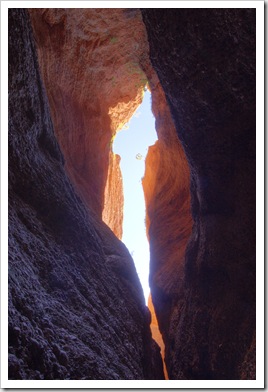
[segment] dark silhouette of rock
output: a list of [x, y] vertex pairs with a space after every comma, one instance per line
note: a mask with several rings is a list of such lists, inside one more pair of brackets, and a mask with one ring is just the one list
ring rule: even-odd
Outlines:
[[163, 371], [159, 348], [151, 338], [150, 325], [150, 313], [145, 305], [141, 288], [132, 259], [125, 247], [95, 213], [84, 205], [76, 194], [65, 172], [64, 160], [54, 135], [47, 98], [41, 80], [31, 27], [27, 11], [23, 9], [9, 9], [9, 310], [9, 379], [130, 379], [163, 379]]
[[[121, 123], [129, 118], [140, 102], [146, 74], [152, 94], [152, 104], [159, 141], [149, 150], [143, 183], [147, 210], [146, 223], [151, 252], [150, 281], [155, 312], [154, 327], [158, 324], [164, 340], [167, 371], [170, 379], [255, 379], [255, 9], [142, 9], [144, 27], [139, 10], [63, 9], [36, 9], [31, 12], [38, 52], [38, 59], [27, 10], [11, 9], [9, 13], [9, 379], [163, 379], [163, 371], [159, 348], [152, 339], [149, 327], [151, 316], [145, 304], [141, 288], [130, 253], [101, 220], [103, 205], [107, 205], [107, 219], [117, 236], [121, 235], [122, 205], [119, 157], [108, 170], [112, 138]], [[46, 89], [46, 95], [39, 73], [38, 60]], [[62, 150], [55, 139], [54, 128]], [[110, 205], [118, 215], [113, 216]]]
[[[178, 291], [169, 297], [154, 284], [154, 276], [151, 277], [152, 287], [152, 297], [166, 349], [166, 362], [170, 379], [255, 379], [255, 25], [255, 9], [143, 9], [142, 12], [148, 35], [151, 61], [165, 93], [178, 134], [190, 165], [191, 191], [191, 207], [194, 224], [190, 240], [187, 248], [182, 283], [180, 274], [173, 273], [172, 286], [179, 285]], [[151, 222], [165, 214], [163, 210], [151, 211]], [[151, 228], [151, 248], [154, 253], [153, 227]], [[165, 311], [165, 300], [171, 309], [168, 316]], [[163, 224], [162, 232], [167, 233], [169, 225]], [[161, 230], [161, 224], [158, 219], [157, 226]]]
[[[176, 155], [178, 140], [159, 80], [149, 61], [149, 48], [140, 10], [134, 12], [124, 9], [88, 9], [30, 9], [30, 15], [37, 47], [37, 51], [40, 70], [48, 96], [55, 132], [65, 158], [65, 168], [76, 190], [86, 204], [95, 211], [121, 240], [122, 236], [123, 206], [124, 203], [122, 177], [119, 165], [120, 157], [111, 152], [115, 134], [126, 123], [142, 100], [145, 85], [148, 79], [152, 91], [153, 105], [158, 116], [157, 129], [160, 138], [161, 128], [159, 124], [165, 124], [166, 129], [172, 122], [172, 128], [167, 135], [167, 128], [164, 139], [174, 146], [164, 151], [165, 143], [160, 144], [161, 155], [172, 165], [177, 165], [180, 156]], [[177, 184], [188, 190], [187, 206], [189, 211], [189, 170], [186, 161], [186, 182], [183, 177], [177, 178], [175, 172], [166, 185], [172, 185], [176, 191], [168, 194], [173, 198], [177, 196]], [[158, 175], [156, 188], [161, 189], [163, 183]], [[165, 248], [166, 242], [162, 241], [159, 245], [166, 256]], [[171, 143], [170, 134], [175, 135], [176, 143]], [[166, 181], [166, 170], [162, 171]], [[174, 224], [178, 223], [178, 219], [174, 218]], [[172, 260], [172, 248], [169, 252]], [[150, 311], [154, 311], [148, 303]], [[159, 192], [154, 192], [157, 198]], [[174, 272], [169, 268], [170, 274]]]

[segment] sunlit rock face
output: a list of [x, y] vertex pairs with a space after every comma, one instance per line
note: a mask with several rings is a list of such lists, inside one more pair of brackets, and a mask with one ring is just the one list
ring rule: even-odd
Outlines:
[[143, 186], [146, 204], [146, 219], [147, 233], [150, 244], [150, 281], [153, 303], [158, 303], [155, 309], [161, 331], [165, 330], [165, 326], [169, 323], [173, 311], [172, 304], [173, 299], [181, 289], [184, 280], [185, 258], [185, 250], [192, 228], [192, 220], [190, 208], [190, 178], [189, 167], [182, 147], [179, 141], [165, 96], [158, 80], [154, 76], [151, 81], [152, 97], [152, 108], [156, 121], [156, 129], [158, 136], [158, 141], [148, 151], [145, 174], [142, 182]]
[[[159, 349], [151, 339], [148, 310], [143, 304], [142, 290], [130, 255], [124, 246], [101, 220], [102, 217], [120, 239], [122, 232], [122, 184], [118, 157], [112, 154], [111, 147], [114, 134], [131, 116], [141, 101], [144, 84], [149, 81], [159, 141], [149, 151], [143, 183], [147, 211], [146, 222], [151, 254], [150, 267], [150, 283], [152, 291], [152, 331], [161, 338], [156, 328], [159, 323], [165, 345], [166, 363], [170, 379], [251, 379], [255, 377], [255, 71], [255, 19], [254, 10], [202, 9], [142, 10], [143, 20], [139, 11], [130, 9], [31, 9], [30, 15], [35, 37], [34, 43], [26, 11], [10, 10], [9, 127], [9, 344], [10, 348], [9, 369], [11, 379], [148, 379], [163, 378]], [[38, 62], [48, 98], [44, 92], [38, 70]]]
[[104, 205], [103, 209], [102, 216], [103, 221], [107, 224], [118, 238], [122, 240], [123, 230], [123, 210], [124, 200], [123, 191], [122, 174], [120, 168], [120, 161], [121, 159], [119, 155], [110, 152], [109, 157], [109, 163], [107, 179], [105, 188], [104, 199]]
[[[191, 198], [191, 209], [194, 222], [192, 232], [186, 251], [184, 266], [171, 273], [163, 271], [161, 284], [165, 287], [166, 274], [171, 288], [169, 297], [159, 290], [160, 285], [152, 270], [152, 297], [166, 349], [166, 362], [170, 379], [255, 379], [255, 373], [255, 10], [251, 9], [144, 9], [142, 12], [148, 35], [152, 65], [157, 73], [171, 111], [175, 126], [190, 166]], [[160, 235], [152, 229], [156, 220], [158, 229], [164, 237], [169, 222], [163, 219], [163, 228], [160, 220], [166, 213], [160, 205], [153, 211], [148, 211], [150, 222], [149, 233], [151, 244], [157, 251], [152, 256], [152, 262], [160, 258], [161, 247], [155, 244]], [[151, 149], [148, 159], [147, 181], [154, 177], [149, 167], [163, 164], [157, 146]], [[185, 171], [176, 166], [169, 168], [179, 176]], [[163, 305], [165, 301], [170, 309], [165, 323], [166, 310]], [[181, 252], [178, 239], [177, 257], [180, 261]], [[173, 214], [179, 216], [179, 206], [175, 206]], [[149, 205], [153, 197], [148, 197]]]
[[[87, 9], [30, 9], [31, 18], [35, 34], [41, 71], [48, 96], [54, 128], [66, 161], [66, 168], [73, 183], [86, 204], [93, 208], [98, 216], [102, 215], [104, 204], [112, 209], [118, 208], [117, 215], [122, 215], [122, 206], [112, 200], [104, 200], [108, 171], [111, 141], [118, 129], [129, 120], [141, 101], [146, 78], [140, 66], [148, 54], [148, 47], [145, 30], [140, 11], [133, 9]], [[116, 168], [112, 173], [120, 173]], [[120, 233], [120, 227], [114, 230]], [[115, 183], [120, 181], [119, 175]], [[115, 182], [108, 180], [111, 185]]]
[[[37, 56], [29, 18], [26, 10], [10, 9], [9, 14], [9, 187], [9, 335], [9, 379], [115, 380], [156, 379], [163, 378], [160, 350], [151, 337], [149, 310], [145, 307], [141, 286], [131, 257], [125, 247], [95, 213], [93, 204], [86, 206], [77, 195], [65, 172], [64, 160], [54, 134], [48, 102], [39, 72]], [[71, 126], [78, 128], [84, 122], [78, 103], [68, 99], [71, 88], [68, 83], [68, 77], [59, 72], [58, 81], [65, 77], [66, 95], [62, 93], [56, 98], [60, 110], [65, 107], [66, 117], [71, 120], [70, 113], [77, 107], [77, 123]], [[43, 38], [52, 40], [59, 50], [64, 39], [60, 28], [62, 20], [59, 15], [58, 25], [54, 26], [55, 36]], [[95, 143], [92, 122], [88, 129], [91, 136], [83, 135], [82, 140]], [[71, 142], [76, 146], [70, 132], [66, 129], [66, 148], [70, 148]], [[52, 104], [54, 122], [60, 121]], [[69, 80], [74, 89], [73, 78]], [[52, 23], [52, 19], [48, 19], [47, 24]], [[81, 149], [88, 147], [82, 144]]]

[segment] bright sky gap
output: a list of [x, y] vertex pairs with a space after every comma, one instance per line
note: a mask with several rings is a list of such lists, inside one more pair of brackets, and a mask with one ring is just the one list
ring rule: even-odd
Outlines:
[[122, 131], [118, 132], [113, 144], [113, 151], [121, 156], [121, 161], [120, 165], [123, 179], [124, 199], [123, 241], [133, 257], [138, 275], [144, 291], [145, 301], [147, 302], [150, 291], [148, 282], [149, 270], [149, 244], [146, 236], [145, 217], [145, 203], [141, 179], [144, 175], [145, 165], [145, 160], [149, 146], [154, 144], [157, 139], [157, 135], [155, 129], [155, 119], [151, 110], [151, 93], [147, 90], [144, 95], [143, 101], [127, 125], [123, 127]]

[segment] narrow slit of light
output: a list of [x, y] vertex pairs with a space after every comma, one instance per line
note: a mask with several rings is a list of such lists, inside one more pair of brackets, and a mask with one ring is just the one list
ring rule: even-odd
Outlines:
[[144, 95], [143, 101], [127, 125], [123, 127], [122, 131], [119, 131], [113, 143], [113, 152], [121, 156], [121, 160], [120, 164], [123, 180], [124, 200], [123, 241], [129, 250], [134, 260], [137, 272], [142, 285], [146, 303], [148, 299], [150, 291], [148, 282], [149, 272], [149, 245], [146, 234], [145, 217], [145, 204], [142, 183], [142, 177], [144, 176], [145, 164], [145, 160], [149, 146], [154, 144], [157, 139], [157, 135], [155, 129], [155, 119], [151, 110], [151, 93], [147, 90]]

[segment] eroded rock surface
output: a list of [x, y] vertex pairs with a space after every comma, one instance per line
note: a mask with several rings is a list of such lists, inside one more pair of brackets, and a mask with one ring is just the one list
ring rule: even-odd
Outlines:
[[255, 375], [255, 16], [255, 10], [211, 9], [142, 10], [150, 47], [150, 64], [145, 28], [138, 9], [32, 9], [31, 13], [42, 76], [46, 89], [54, 127], [63, 155], [54, 137], [47, 101], [40, 79], [37, 59], [27, 13], [22, 10], [10, 10], [9, 113], [9, 250], [10, 254], [9, 289], [9, 362], [10, 378], [55, 379], [150, 379], [163, 377], [159, 350], [150, 337], [148, 309], [143, 305], [142, 292], [131, 257], [124, 246], [101, 220], [102, 215], [117, 235], [121, 236], [122, 204], [119, 159], [111, 153], [112, 138], [123, 122], [127, 122], [141, 100], [143, 86], [148, 79], [152, 93], [153, 107], [159, 141], [149, 150], [143, 184], [146, 198], [148, 235], [151, 249], [150, 278], [154, 307], [165, 345], [167, 367], [170, 379], [253, 379]]
[[[149, 312], [145, 306], [142, 291], [132, 259], [124, 246], [90, 208], [86, 208], [74, 190], [65, 172], [63, 157], [54, 136], [47, 98], [41, 82], [33, 37], [27, 11], [22, 9], [10, 9], [9, 14], [9, 338], [9, 379], [161, 379], [163, 375], [159, 349], [151, 338]], [[55, 31], [59, 31], [59, 24], [64, 23], [59, 13]], [[60, 34], [52, 37], [61, 45]], [[64, 106], [66, 102], [62, 95], [57, 98]], [[67, 118], [69, 109], [65, 107]]]
[[161, 333], [159, 329], [159, 326], [157, 317], [155, 313], [154, 306], [153, 306], [151, 294], [150, 293], [148, 300], [148, 307], [151, 313], [151, 322], [150, 326], [152, 334], [153, 339], [156, 341], [159, 346], [161, 351], [161, 355], [163, 360], [163, 364], [165, 379], [168, 379], [168, 375], [167, 370], [165, 364], [165, 347]]
[[[192, 215], [194, 224], [187, 250], [183, 274], [175, 272], [170, 284], [178, 290], [168, 298], [171, 316], [166, 323], [162, 296], [154, 288], [154, 276], [152, 276], [152, 295], [166, 349], [166, 362], [170, 379], [255, 379], [255, 176], [255, 9], [143, 9], [142, 13], [147, 30], [152, 64], [158, 75], [173, 117], [177, 132], [190, 165]], [[151, 223], [166, 214], [160, 205], [152, 212]], [[157, 150], [152, 148], [148, 160], [158, 162]], [[152, 227], [150, 237], [152, 243], [157, 236]], [[163, 222], [162, 234], [168, 230], [167, 222]], [[180, 175], [179, 167], [172, 167], [173, 171]], [[165, 269], [161, 278], [165, 282]], [[161, 222], [156, 224], [161, 231]], [[181, 253], [178, 247], [178, 260]]]
[[[148, 47], [145, 30], [140, 11], [133, 9], [70, 9], [31, 9], [30, 12], [36, 39], [40, 66], [50, 105], [55, 131], [66, 161], [66, 168], [73, 183], [85, 203], [94, 209], [97, 215], [101, 218], [104, 205], [112, 210], [118, 208], [117, 215], [122, 215], [122, 207], [109, 198], [117, 189], [110, 193], [104, 192], [107, 181], [113, 186], [114, 182], [107, 179], [112, 140], [116, 133], [131, 117], [142, 100], [143, 88], [147, 81], [144, 73], [140, 67], [144, 57], [148, 56]], [[107, 208], [103, 216], [107, 217]], [[120, 176], [115, 182], [119, 184]], [[112, 173], [118, 172], [119, 168]]]
[[120, 163], [121, 157], [117, 154], [110, 152], [109, 157], [109, 163], [107, 179], [104, 194], [104, 204], [103, 208], [102, 217], [103, 221], [107, 224], [118, 238], [122, 240], [123, 230], [123, 214], [124, 198], [123, 191], [122, 174], [120, 168]]
[[155, 124], [158, 140], [155, 145], [150, 147], [146, 159], [144, 177], [142, 181], [146, 205], [146, 220], [147, 234], [150, 244], [150, 284], [153, 301], [157, 298], [157, 305], [155, 309], [161, 330], [164, 330], [171, 317], [172, 310], [172, 303], [181, 289], [184, 280], [185, 250], [192, 228], [192, 219], [190, 207], [190, 175], [188, 163], [183, 149], [179, 141], [165, 96], [158, 79], [153, 75], [150, 81], [152, 95], [152, 109], [156, 120]]

